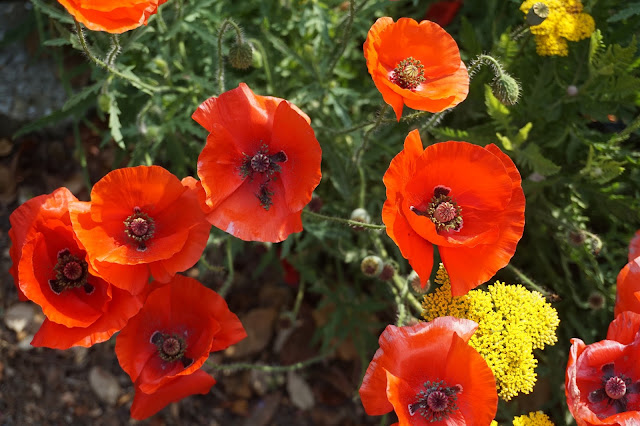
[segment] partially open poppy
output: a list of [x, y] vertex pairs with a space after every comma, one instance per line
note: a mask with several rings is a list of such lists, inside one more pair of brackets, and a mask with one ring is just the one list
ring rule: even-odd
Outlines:
[[439, 317], [430, 322], [404, 327], [387, 326], [379, 339], [380, 346], [366, 372], [359, 391], [366, 413], [370, 415], [381, 415], [394, 410], [398, 417], [400, 426], [465, 424], [472, 425], [488, 425], [496, 414], [498, 398], [494, 376], [484, 359], [467, 343], [477, 328], [474, 321], [449, 317]]
[[582, 340], [575, 338], [570, 340], [572, 344], [565, 379], [565, 391], [568, 407], [579, 426], [604, 425], [614, 426], [637, 425], [640, 417], [640, 367], [637, 361], [640, 356], [640, 340], [634, 339], [629, 345], [612, 340], [604, 340], [587, 346]]
[[441, 142], [423, 149], [418, 130], [413, 130], [406, 138], [404, 148], [392, 161], [383, 178], [386, 188], [387, 199], [383, 205], [382, 218], [388, 234], [398, 246], [420, 278], [422, 286], [426, 285], [433, 266], [433, 245], [437, 245], [443, 263], [449, 275], [453, 296], [460, 296], [489, 279], [509, 262], [523, 233], [525, 200], [519, 173], [511, 159], [492, 143], [484, 148], [465, 142]]
[[636, 257], [627, 264], [618, 274], [616, 288], [616, 300], [614, 308], [614, 315], [616, 316], [625, 311], [632, 311], [640, 314], [640, 257]]
[[453, 38], [437, 24], [426, 20], [419, 23], [409, 18], [401, 18], [395, 23], [391, 17], [382, 17], [377, 20], [369, 31], [364, 46], [364, 54], [369, 72], [377, 88], [381, 93], [385, 102], [392, 106], [399, 122], [402, 114], [403, 106], [422, 111], [437, 112], [453, 107], [466, 99], [469, 88], [469, 78], [465, 65], [461, 60], [457, 44]]
[[191, 183], [192, 178], [187, 178], [182, 182], [170, 172], [159, 166], [140, 166], [114, 170], [95, 184], [91, 192], [91, 202], [71, 202], [69, 208], [74, 230], [89, 254], [90, 262], [99, 274], [116, 286], [136, 294], [142, 291], [152, 275], [157, 281], [168, 282], [175, 273], [188, 269], [198, 261], [205, 247], [209, 236], [210, 226], [201, 210], [196, 190]]
[[25, 298], [41, 306], [46, 318], [33, 340], [31, 345], [62, 349], [66, 349], [72, 346], [89, 346], [107, 340], [124, 326], [128, 320], [141, 309], [145, 294], [133, 296], [126, 291], [114, 287], [98, 275], [89, 263], [85, 249], [76, 239], [69, 218], [68, 205], [78, 200], [65, 188], [59, 188], [51, 194], [38, 196], [26, 202], [13, 212], [10, 217], [12, 227], [9, 233], [12, 243], [10, 252], [13, 263], [11, 272], [17, 285]]
[[197, 171], [206, 194], [207, 218], [215, 226], [243, 240], [278, 242], [286, 239], [289, 234], [302, 231], [301, 213], [303, 208], [311, 199], [313, 191], [320, 181], [321, 148], [309, 123], [309, 118], [295, 106], [283, 99], [256, 95], [242, 82], [239, 87], [207, 100], [197, 108], [192, 117], [209, 132], [206, 144], [198, 159]]
[[88, 29], [96, 31], [105, 31], [111, 33], [121, 33], [138, 27], [142, 25], [146, 25], [149, 17], [157, 12], [158, 7], [168, 0], [102, 0], [98, 1], [74, 0], [57, 0], [78, 21], [84, 24]]
[[121, 366], [135, 384], [136, 394], [132, 408], [132, 417], [142, 419], [157, 412], [170, 402], [195, 393], [206, 393], [216, 381], [199, 371], [211, 352], [222, 350], [246, 337], [246, 333], [236, 315], [229, 310], [223, 298], [194, 279], [177, 274], [168, 284], [152, 290], [139, 314], [132, 318], [116, 339], [116, 354]]

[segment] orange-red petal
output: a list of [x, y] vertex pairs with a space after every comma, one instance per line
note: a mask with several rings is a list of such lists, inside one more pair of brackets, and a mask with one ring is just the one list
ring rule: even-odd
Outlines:
[[617, 316], [609, 325], [606, 340], [613, 340], [625, 344], [629, 344], [635, 341], [638, 331], [640, 331], [640, 314], [632, 311], [624, 311]]
[[81, 22], [89, 29], [95, 31], [105, 31], [111, 33], [120, 33], [134, 29], [144, 24], [146, 25], [149, 17], [157, 12], [157, 7], [165, 2], [166, 0], [93, 0], [58, 0], [77, 21]]
[[638, 230], [630, 241], [629, 248], [628, 258], [629, 262], [640, 256], [640, 230]]
[[616, 317], [624, 311], [632, 311], [640, 314], [640, 302], [636, 296], [635, 293], [640, 291], [640, 257], [637, 257], [629, 262], [620, 272], [617, 277], [616, 298], [616, 302], [614, 308], [614, 314]]
[[136, 387], [134, 399], [131, 408], [131, 418], [138, 420], [143, 420], [158, 412], [170, 403], [195, 394], [206, 394], [216, 382], [213, 377], [201, 370], [197, 370], [193, 374], [178, 377], [167, 383], [151, 394], [147, 394], [141, 391], [139, 387]]

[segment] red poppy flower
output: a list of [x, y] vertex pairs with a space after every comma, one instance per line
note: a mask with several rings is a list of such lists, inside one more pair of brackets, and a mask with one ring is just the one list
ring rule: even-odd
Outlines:
[[640, 314], [626, 310], [616, 317], [609, 325], [606, 339], [616, 341], [623, 344], [631, 344], [636, 338], [637, 332], [640, 331]]
[[629, 247], [628, 259], [629, 261], [630, 262], [639, 256], [640, 256], [640, 230], [638, 230], [633, 237], [630, 242]]
[[364, 46], [364, 54], [369, 72], [377, 88], [381, 93], [385, 102], [392, 106], [399, 122], [404, 105], [413, 109], [432, 112], [439, 112], [457, 105], [466, 98], [469, 88], [469, 78], [465, 65], [461, 60], [457, 44], [447, 32], [434, 22], [426, 21], [418, 22], [409, 18], [401, 18], [395, 23], [391, 17], [383, 17], [378, 19], [369, 31]]
[[640, 366], [637, 361], [640, 356], [640, 341], [636, 339], [630, 344], [626, 345], [617, 341], [605, 340], [586, 346], [582, 340], [573, 338], [565, 379], [565, 391], [568, 407], [579, 426], [594, 425], [628, 426], [637, 425], [640, 417]]
[[386, 188], [387, 199], [383, 207], [382, 216], [388, 234], [398, 246], [420, 278], [422, 286], [426, 285], [433, 265], [433, 244], [437, 245], [443, 263], [449, 275], [453, 296], [464, 295], [471, 289], [487, 281], [500, 269], [508, 264], [523, 233], [525, 201], [519, 173], [511, 159], [492, 144], [484, 148], [465, 142], [443, 142], [432, 145], [423, 150], [418, 130], [413, 130], [406, 138], [404, 148], [393, 160], [383, 178]]
[[207, 100], [193, 113], [192, 118], [204, 127], [209, 133], [206, 144], [198, 159], [197, 171], [206, 194], [207, 218], [215, 226], [243, 240], [279, 242], [287, 238], [290, 233], [302, 231], [301, 210], [311, 199], [313, 190], [320, 182], [321, 148], [309, 123], [309, 118], [295, 106], [283, 99], [255, 95], [246, 84], [241, 83], [239, 87]]
[[111, 33], [121, 33], [138, 27], [142, 25], [146, 25], [149, 17], [157, 12], [158, 6], [163, 4], [168, 0], [57, 0], [78, 21], [84, 24], [88, 29], [96, 31], [105, 31]]
[[229, 310], [223, 298], [194, 279], [177, 274], [168, 284], [152, 290], [139, 314], [132, 318], [116, 339], [116, 354], [121, 366], [135, 384], [136, 394], [131, 412], [133, 418], [140, 419], [148, 417], [161, 409], [170, 402], [195, 393], [206, 393], [216, 381], [205, 373], [198, 371], [211, 352], [222, 350], [246, 337], [246, 333], [236, 315]]
[[156, 166], [115, 169], [95, 184], [91, 193], [91, 202], [80, 202], [70, 203], [71, 220], [77, 236], [89, 254], [91, 264], [100, 275], [118, 287], [137, 294], [143, 290], [152, 274], [156, 281], [167, 282], [178, 272], [188, 269], [198, 261], [206, 245], [210, 229], [199, 204], [197, 191], [190, 182], [194, 179], [188, 177], [184, 183], [162, 167]]
[[455, 17], [462, 4], [462, 0], [455, 0], [451, 1], [440, 1], [430, 4], [428, 9], [425, 15], [425, 19], [433, 21], [443, 27], [448, 26]]
[[616, 317], [621, 313], [625, 311], [632, 311], [640, 314], [640, 257], [636, 257], [627, 264], [619, 273], [617, 279], [616, 302], [614, 308], [614, 314]]
[[62, 349], [66, 349], [72, 346], [89, 346], [107, 340], [124, 326], [129, 318], [136, 314], [142, 306], [145, 295], [133, 296], [127, 292], [114, 287], [98, 275], [89, 263], [85, 249], [76, 239], [69, 218], [68, 205], [78, 200], [65, 188], [59, 188], [51, 194], [38, 196], [26, 202], [13, 212], [10, 217], [12, 227], [9, 233], [12, 243], [10, 251], [13, 264], [10, 272], [24, 297], [41, 306], [46, 318], [33, 340], [31, 345]]
[[387, 326], [379, 339], [380, 346], [366, 372], [359, 391], [365, 411], [370, 415], [380, 415], [395, 410], [401, 425], [445, 425], [459, 424], [488, 425], [496, 414], [498, 399], [495, 380], [492, 372], [481, 355], [467, 343], [478, 327], [473, 321], [451, 317], [439, 317], [427, 323], [423, 322], [409, 327]]

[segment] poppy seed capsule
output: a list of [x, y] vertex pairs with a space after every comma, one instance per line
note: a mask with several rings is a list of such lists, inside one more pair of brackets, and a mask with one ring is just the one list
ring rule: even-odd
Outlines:
[[415, 270], [412, 270], [408, 276], [407, 280], [413, 291], [418, 294], [424, 294], [429, 291], [431, 284], [429, 279], [423, 288], [421, 285], [421, 282], [419, 277]]
[[230, 49], [229, 54], [229, 61], [232, 66], [237, 69], [248, 69], [252, 65], [253, 59], [253, 50], [250, 44], [245, 42], [243, 42], [234, 44]]
[[536, 26], [542, 24], [549, 15], [549, 8], [544, 2], [539, 2], [534, 4], [528, 12], [526, 16], [526, 21], [528, 25], [532, 26]]
[[350, 220], [360, 222], [366, 223], [370, 223], [371, 219], [369, 214], [365, 209], [361, 208], [357, 208], [352, 211], [352, 212], [350, 216]]
[[367, 256], [362, 260], [361, 265], [361, 270], [363, 274], [369, 277], [378, 277], [382, 272], [384, 268], [384, 264], [382, 260], [377, 256]]

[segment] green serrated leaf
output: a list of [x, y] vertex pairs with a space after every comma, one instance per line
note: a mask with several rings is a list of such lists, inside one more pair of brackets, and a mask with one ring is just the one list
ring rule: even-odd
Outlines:
[[119, 110], [115, 96], [113, 93], [108, 93], [109, 99], [109, 120], [108, 122], [111, 134], [114, 140], [119, 147], [124, 150], [126, 148], [124, 142], [121, 130], [122, 127], [119, 119], [119, 115], [121, 111]]
[[635, 3], [627, 4], [625, 7], [607, 19], [607, 22], [618, 22], [628, 18], [635, 15], [640, 15], [640, 1]]
[[499, 133], [496, 133], [496, 137], [498, 138], [502, 145], [505, 150], [512, 151], [513, 149], [513, 145], [511, 141], [508, 137], [506, 137]]
[[98, 82], [84, 88], [80, 91], [69, 98], [65, 103], [62, 108], [62, 110], [66, 110], [73, 107], [80, 102], [86, 99], [91, 95], [98, 91], [98, 89], [102, 86], [102, 82]]
[[529, 133], [533, 125], [532, 122], [529, 122], [524, 126], [517, 132], [516, 136], [513, 141], [516, 148], [517, 148], [523, 144], [528, 138]]
[[493, 94], [490, 86], [485, 84], [485, 104], [489, 115], [495, 122], [497, 129], [508, 133], [512, 133], [512, 129], [509, 109], [496, 98]]
[[73, 18], [68, 14], [63, 12], [52, 6], [47, 4], [40, 0], [30, 0], [33, 4], [38, 10], [51, 17], [65, 24], [73, 24]]
[[550, 176], [558, 173], [562, 168], [551, 161], [551, 160], [543, 156], [538, 145], [531, 143], [523, 150], [517, 151], [516, 155], [518, 160], [529, 167], [535, 172], [543, 176]]

